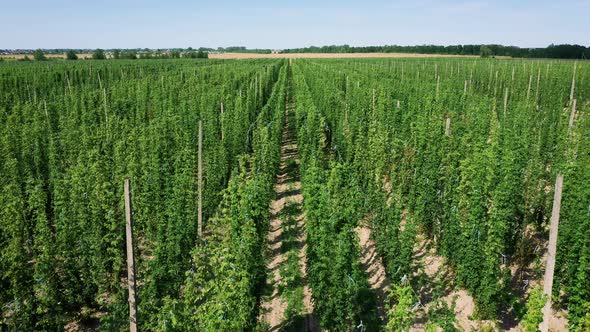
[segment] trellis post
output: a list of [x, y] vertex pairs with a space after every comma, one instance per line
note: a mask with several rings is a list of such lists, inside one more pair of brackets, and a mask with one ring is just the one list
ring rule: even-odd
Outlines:
[[132, 332], [137, 332], [137, 313], [136, 290], [135, 268], [134, 253], [132, 210], [130, 188], [130, 180], [125, 178], [124, 186], [125, 206], [126, 228], [126, 240], [127, 262], [127, 268], [128, 276], [127, 274], [129, 308], [130, 330]]
[[198, 235], [200, 239], [202, 236], [203, 224], [202, 215], [202, 120], [199, 121], [198, 142]]
[[563, 174], [560, 173], [557, 175], [554, 192], [554, 198], [551, 218], [550, 223], [550, 229], [547, 260], [544, 278], [544, 285], [543, 290], [547, 298], [546, 303], [542, 311], [543, 313], [543, 321], [540, 325], [540, 330], [543, 332], [547, 332], [551, 315], [551, 298], [556, 258], [556, 250], [561, 201], [563, 182]]

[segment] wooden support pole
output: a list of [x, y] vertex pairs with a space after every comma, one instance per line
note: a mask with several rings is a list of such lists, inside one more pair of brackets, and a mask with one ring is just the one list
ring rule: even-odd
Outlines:
[[508, 97], [508, 92], [509, 92], [508, 88], [505, 88], [504, 99], [503, 115], [506, 116], [507, 107]]
[[576, 99], [573, 99], [572, 105], [572, 109], [570, 114], [568, 130], [568, 133], [570, 133], [573, 127], [575, 118], [576, 110]]
[[440, 82], [440, 76], [437, 76], [436, 81], [437, 79], [436, 84], [436, 98], [438, 99], [439, 92]]
[[198, 142], [198, 235], [201, 239], [203, 230], [202, 209], [202, 120], [199, 121]]
[[446, 119], [445, 135], [448, 136], [452, 135], [451, 134], [451, 119], [450, 117]]
[[536, 90], [535, 101], [537, 104], [538, 106], [539, 100], [539, 92], [540, 86], [541, 70], [539, 66], [538, 71], [536, 87]]
[[66, 72], [66, 78], [68, 89], [70, 93], [71, 96], [72, 94], [72, 90], [70, 82], [69, 77]]
[[223, 141], [224, 139], [224, 128], [223, 121], [224, 109], [224, 105], [222, 101], [220, 104], [221, 117], [220, 115], [221, 136], [221, 140]]
[[44, 101], [44, 108], [46, 119], [48, 126], [50, 125], [49, 117], [48, 112], [47, 104], [45, 100]]
[[129, 298], [128, 297], [129, 305], [130, 331], [135, 332], [137, 331], [137, 313], [136, 290], [135, 267], [134, 256], [133, 229], [132, 212], [130, 188], [130, 183], [129, 179], [125, 179], [124, 185], [125, 205], [126, 227], [126, 240], [127, 262], [127, 270], [128, 274], [127, 278]]
[[544, 292], [547, 297], [547, 301], [543, 309], [543, 321], [539, 326], [541, 331], [546, 332], [548, 331], [550, 316], [551, 318], [551, 298], [554, 273], [556, 258], [556, 250], [560, 212], [563, 181], [563, 176], [560, 172], [557, 176], [554, 191], [554, 198], [551, 218], [550, 223], [550, 231], [547, 262], [544, 278]]
[[529, 86], [527, 90], [526, 91], [526, 99], [529, 100], [529, 97], [531, 93], [531, 84], [533, 81], [533, 75], [530, 75], [529, 78]]
[[574, 65], [573, 70], [573, 74], [571, 86], [570, 97], [570, 104], [572, 103], [574, 99], [575, 83], [576, 76], [577, 62], [575, 62]]
[[106, 89], [103, 89], [103, 98], [104, 102], [103, 103], [104, 107], [105, 121], [105, 125], [108, 135], [108, 127], [109, 129], [108, 123], [108, 119], [107, 104], [107, 100]]

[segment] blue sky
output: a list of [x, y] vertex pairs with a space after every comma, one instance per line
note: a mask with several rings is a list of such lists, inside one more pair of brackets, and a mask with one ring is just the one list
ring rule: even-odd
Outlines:
[[380, 0], [340, 1], [279, 0], [251, 1], [220, 0], [207, 2], [183, 0], [94, 0], [28, 0], [22, 1], [0, 0], [0, 48], [147, 48], [242, 46], [253, 48], [288, 48], [314, 45], [347, 44], [355, 46], [393, 44], [399, 45], [493, 43], [526, 47], [544, 47], [551, 43], [575, 43], [590, 47], [590, 0], [573, 0], [469, 1], [447, 0], [385, 1]]

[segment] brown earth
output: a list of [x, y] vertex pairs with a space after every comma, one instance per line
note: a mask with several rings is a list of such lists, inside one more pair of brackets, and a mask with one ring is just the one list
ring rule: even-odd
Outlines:
[[[272, 294], [268, 297], [263, 298], [261, 320], [268, 323], [268, 331], [278, 331], [285, 327], [285, 312], [287, 305], [279, 293], [279, 287], [281, 283], [280, 267], [286, 260], [285, 253], [281, 249], [283, 245], [282, 236], [282, 211], [291, 203], [302, 205], [303, 197], [301, 193], [301, 183], [297, 170], [290, 169], [289, 160], [294, 160], [298, 170], [300, 162], [296, 140], [290, 126], [290, 114], [294, 112], [294, 102], [290, 99], [286, 107], [285, 123], [282, 136], [280, 173], [277, 177], [277, 182], [275, 186], [276, 198], [271, 204], [271, 221], [267, 241], [269, 245], [270, 259], [267, 265], [267, 269], [271, 275], [267, 283], [272, 286]], [[314, 332], [320, 330], [318, 320], [313, 314], [313, 307], [311, 290], [306, 281], [307, 262], [306, 251], [305, 219], [303, 214], [300, 210], [298, 215], [294, 217], [297, 222], [298, 233], [296, 246], [299, 251], [298, 255], [299, 259], [300, 271], [304, 281], [303, 290], [303, 312], [305, 331]]]
[[377, 252], [375, 243], [371, 238], [371, 230], [364, 221], [360, 226], [355, 229], [356, 232], [359, 238], [361, 253], [361, 264], [368, 277], [368, 281], [371, 288], [375, 293], [377, 300], [377, 310], [380, 317], [383, 322], [386, 322], [387, 312], [385, 306], [391, 287], [389, 280], [387, 278], [384, 266]]
[[[475, 303], [473, 297], [469, 295], [467, 291], [463, 289], [456, 289], [452, 287], [453, 281], [453, 276], [446, 265], [445, 258], [437, 254], [430, 241], [423, 238], [423, 235], [419, 235], [417, 239], [414, 255], [415, 262], [419, 267], [423, 267], [423, 272], [433, 283], [438, 280], [445, 286], [442, 300], [450, 307], [455, 300], [455, 309], [456, 327], [463, 331], [468, 331], [479, 330], [490, 323], [486, 321], [476, 321], [469, 319], [475, 310]], [[417, 319], [411, 329], [412, 332], [423, 331], [425, 327], [424, 316], [434, 304], [428, 293], [433, 290], [428, 289], [420, 291], [421, 302], [423, 306], [422, 311], [417, 313]]]

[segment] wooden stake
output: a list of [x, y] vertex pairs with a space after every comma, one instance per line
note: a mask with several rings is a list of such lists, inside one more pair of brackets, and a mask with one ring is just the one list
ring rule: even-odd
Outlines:
[[105, 121], [105, 125], [107, 129], [107, 135], [108, 133], [108, 121], [107, 106], [107, 102], [106, 89], [103, 89], [104, 105]]
[[505, 117], [507, 109], [508, 93], [508, 88], [505, 88], [504, 99], [504, 106], [503, 113]]
[[576, 99], [574, 99], [572, 103], [572, 109], [570, 115], [568, 130], [568, 134], [570, 133], [573, 127], [575, 118], [576, 108]]
[[47, 120], [48, 126], [50, 124], [48, 112], [47, 105], [46, 101], [44, 99], [44, 107], [46, 118], [46, 122]]
[[126, 227], [126, 240], [127, 262], [127, 269], [128, 277], [127, 275], [129, 299], [128, 297], [129, 305], [130, 331], [135, 332], [137, 331], [137, 313], [136, 290], [135, 267], [134, 257], [133, 230], [132, 212], [130, 188], [130, 183], [129, 179], [125, 179], [124, 185], [125, 205]]
[[221, 123], [221, 136], [222, 142], [224, 139], [224, 128], [223, 123], [224, 105], [222, 101], [220, 106], [221, 110], [220, 125]]
[[529, 96], [531, 93], [531, 84], [533, 80], [533, 75], [530, 75], [529, 78], [529, 86], [527, 90], [526, 91], [526, 99], [529, 100]]
[[538, 70], [538, 74], [536, 86], [536, 93], [535, 100], [538, 105], [539, 99], [538, 101], [539, 95], [540, 80], [541, 74], [541, 70], [539, 66]]
[[70, 95], [72, 94], [72, 90], [70, 82], [69, 77], [66, 72], [66, 79], [68, 87], [68, 89], [70, 93]]
[[574, 62], [573, 74], [571, 87], [570, 96], [570, 104], [572, 103], [574, 99], [575, 81], [576, 76], [577, 62]]
[[446, 136], [450, 136], [451, 134], [451, 128], [450, 130], [451, 123], [451, 119], [450, 117], [446, 119], [446, 123], [445, 134]]
[[436, 91], [436, 98], [438, 99], [439, 92], [440, 80], [440, 76], [437, 76]]
[[203, 225], [202, 218], [202, 120], [199, 121], [198, 144], [198, 235], [200, 239], [202, 236]]
[[544, 292], [547, 297], [547, 301], [543, 309], [543, 321], [539, 327], [541, 331], [546, 332], [548, 331], [549, 321], [552, 313], [551, 310], [551, 298], [556, 256], [556, 250], [560, 212], [563, 181], [563, 175], [559, 173], [556, 179], [552, 212], [550, 223], [550, 234], [549, 238], [547, 262], [544, 279]]

